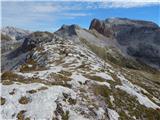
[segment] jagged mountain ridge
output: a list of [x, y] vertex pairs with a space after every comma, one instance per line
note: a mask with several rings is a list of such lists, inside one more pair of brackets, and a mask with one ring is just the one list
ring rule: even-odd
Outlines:
[[[2, 94], [1, 98], [2, 102], [2, 117], [6, 119], [56, 119], [61, 120], [65, 119], [74, 120], [74, 119], [81, 120], [109, 120], [144, 119], [150, 119], [154, 120], [159, 119], [160, 115], [159, 108], [160, 110], [160, 88], [159, 84], [160, 72], [145, 71], [144, 68], [138, 70], [114, 64], [114, 62], [108, 60], [108, 56], [103, 56], [107, 51], [118, 59], [120, 56], [116, 56], [118, 51], [123, 54], [118, 48], [118, 44], [116, 43], [116, 39], [112, 39], [101, 34], [94, 30], [90, 30], [82, 29], [75, 25], [71, 26], [62, 26], [62, 28], [55, 33], [37, 32], [33, 33], [26, 38], [23, 44], [18, 50], [23, 50], [12, 59], [14, 59], [23, 55], [23, 62], [18, 65], [12, 70], [3, 73], [1, 86], [2, 88]], [[115, 52], [112, 51], [116, 48]]]

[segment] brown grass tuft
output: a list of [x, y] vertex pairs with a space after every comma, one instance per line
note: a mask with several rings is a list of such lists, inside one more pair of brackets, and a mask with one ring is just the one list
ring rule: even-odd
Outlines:
[[19, 101], [20, 104], [28, 104], [30, 101], [30, 99], [25, 96], [24, 96], [20, 98]]

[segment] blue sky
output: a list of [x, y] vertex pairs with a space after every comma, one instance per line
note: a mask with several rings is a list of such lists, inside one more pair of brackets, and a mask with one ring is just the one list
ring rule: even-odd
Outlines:
[[60, 1], [62, 2], [54, 1], [26, 1], [28, 2], [21, 1], [7, 2], [3, 1], [1, 6], [2, 14], [1, 12], [2, 18], [2, 27], [7, 26], [13, 26], [15, 27], [22, 28], [34, 31], [36, 30], [47, 31], [54, 31], [61, 27], [64, 24], [77, 24], [84, 28], [88, 28], [90, 24], [90, 23], [93, 18], [104, 19], [111, 17], [119, 17], [144, 20], [152, 21], [160, 25], [160, 5], [157, 1], [151, 2], [143, 2], [143, 0], [139, 0], [140, 2], [137, 0], [119, 0], [119, 3], [115, 0], [111, 0], [105, 1], [100, 0], [100, 2], [92, 1], [87, 1], [83, 2], [77, 1]]

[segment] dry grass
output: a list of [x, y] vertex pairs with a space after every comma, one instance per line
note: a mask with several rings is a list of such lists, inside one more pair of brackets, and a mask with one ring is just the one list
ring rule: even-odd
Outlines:
[[107, 59], [107, 56], [105, 48], [101, 47], [98, 46], [90, 43], [86, 40], [84, 38], [80, 38], [80, 41], [84, 44], [88, 46], [91, 50], [92, 51], [96, 54], [101, 58], [105, 60]]
[[32, 94], [39, 92], [37, 91], [47, 90], [49, 88], [45, 86], [43, 86], [39, 88], [35, 90], [35, 89], [27, 91], [25, 92]]
[[76, 69], [80, 69], [84, 71], [91, 71], [92, 70], [89, 65], [90, 64], [81, 63], [83, 64], [77, 67], [76, 68]]
[[9, 41], [13, 39], [7, 35], [5, 35], [1, 33], [1, 40], [4, 41]]
[[63, 75], [69, 77], [73, 74], [72, 73], [67, 71], [61, 70], [63, 71], [58, 72], [58, 73]]
[[98, 76], [92, 75], [85, 75], [86, 78], [97, 81], [102, 82], [103, 82], [105, 81], [106, 80]]
[[68, 101], [70, 104], [71, 105], [75, 105], [77, 101], [76, 100], [76, 99], [69, 98]]
[[63, 113], [62, 116], [62, 120], [69, 120], [69, 111], [67, 111]]
[[27, 84], [34, 83], [41, 83], [49, 86], [56, 85], [60, 85], [62, 86], [71, 88], [71, 85], [70, 85], [66, 82], [71, 80], [72, 79], [68, 77], [60, 74], [52, 74], [52, 78], [56, 81], [48, 81], [37, 78], [25, 78], [22, 76], [20, 76], [12, 72], [9, 72], [9, 76], [8, 77], [8, 73], [4, 75], [2, 80], [3, 81], [1, 81], [3, 85], [10, 85], [14, 83], [14, 82]]
[[25, 92], [32, 94], [33, 94], [37, 92], [37, 90], [30, 90]]
[[25, 96], [24, 96], [20, 98], [19, 101], [20, 104], [28, 104], [30, 101], [30, 99]]
[[[143, 120], [141, 119], [150, 120], [158, 120], [159, 117], [160, 119], [160, 112], [159, 110], [155, 110], [151, 108], [148, 108], [142, 105], [137, 101], [136, 97], [132, 96], [128, 94], [124, 91], [117, 89], [112, 92], [115, 99], [114, 101], [115, 107], [114, 109], [117, 109], [120, 116], [120, 119], [124, 120], [128, 119], [132, 119], [131, 117], [135, 116], [137, 120], [138, 119]], [[127, 112], [127, 113], [125, 112], [126, 110]]]
[[10, 85], [14, 83], [15, 82], [23, 83], [27, 84], [34, 83], [42, 83], [47, 85], [51, 85], [52, 83], [49, 82], [38, 78], [26, 78], [22, 76], [16, 74], [16, 73], [9, 71], [5, 72], [4, 72], [1, 77], [3, 79], [1, 81], [3, 85]]
[[144, 94], [152, 100], [152, 98], [153, 96], [158, 98], [159, 100], [160, 96], [159, 98], [160, 94], [160, 89], [159, 91], [160, 85], [160, 77], [159, 79], [160, 75], [159, 76], [160, 72], [158, 73], [150, 73], [139, 70], [129, 70], [126, 72], [126, 70], [121, 71], [124, 73], [126, 73], [125, 75], [126, 78], [134, 84], [135, 84], [143, 88], [149, 92], [151, 94]]
[[15, 72], [8, 71], [6, 72], [4, 72], [1, 77], [2, 81], [3, 84], [3, 80], [16, 80], [24, 78], [23, 77], [14, 73]]
[[112, 103], [110, 101], [111, 90], [106, 86], [102, 85], [94, 85], [92, 88], [93, 91], [96, 96], [104, 101], [108, 107], [112, 108]]
[[50, 76], [52, 78], [57, 82], [64, 81], [70, 81], [72, 79], [64, 75], [56, 73], [51, 73]]
[[106, 87], [108, 86], [99, 85], [95, 85], [93, 88], [94, 92], [96, 96], [100, 95], [104, 97], [109, 97], [110, 93], [110, 90]]
[[48, 87], [43, 86], [37, 89], [39, 91], [48, 89]]
[[63, 93], [64, 99], [62, 100], [67, 101], [68, 101], [70, 105], [75, 105], [77, 101], [75, 100], [77, 99], [72, 99], [71, 96], [65, 93]]
[[1, 81], [3, 85], [9, 85], [13, 84], [13, 81], [9, 80], [3, 80]]
[[[54, 112], [56, 116], [60, 115], [62, 120], [69, 120], [69, 111], [64, 111], [62, 106], [61, 103], [57, 103], [57, 107], [55, 112]], [[59, 119], [57, 117], [52, 119], [54, 120], [55, 118], [55, 120]]]
[[20, 72], [26, 72], [33, 71], [44, 70], [47, 68], [39, 66], [35, 60], [30, 58], [31, 59], [27, 59], [25, 64], [21, 65], [20, 70]]
[[2, 97], [1, 98], [1, 105], [4, 105], [6, 101], [6, 99]]
[[21, 110], [17, 115], [17, 119], [20, 120], [25, 120], [25, 118], [24, 114], [26, 111], [25, 110]]

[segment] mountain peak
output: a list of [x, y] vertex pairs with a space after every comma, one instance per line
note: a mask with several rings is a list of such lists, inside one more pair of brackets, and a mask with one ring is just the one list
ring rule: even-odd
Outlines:
[[79, 29], [80, 27], [80, 26], [76, 24], [68, 25], [64, 25], [66, 24], [62, 25], [63, 26], [59, 29], [69, 29], [67, 28], [72, 29]]
[[80, 26], [76, 25], [77, 24], [73, 24], [71, 25], [62, 25], [62, 26], [57, 32], [56, 30], [56, 34], [60, 34], [63, 35], [61, 34], [69, 36], [76, 35], [77, 35], [76, 31], [77, 29], [81, 29]]

